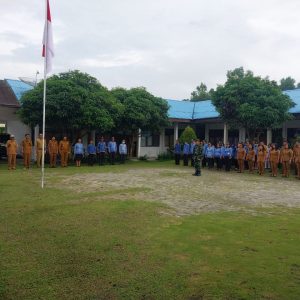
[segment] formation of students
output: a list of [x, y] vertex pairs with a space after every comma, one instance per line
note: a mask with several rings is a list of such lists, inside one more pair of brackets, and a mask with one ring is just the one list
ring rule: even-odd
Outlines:
[[[292, 148], [290, 148], [288, 142], [284, 140], [282, 147], [279, 149], [274, 143], [267, 146], [263, 142], [257, 143], [245, 142], [247, 143], [239, 143], [236, 145], [224, 144], [220, 142], [215, 145], [204, 140], [200, 142], [202, 149], [202, 157], [201, 162], [202, 168], [208, 167], [209, 170], [215, 168], [218, 170], [223, 170], [223, 168], [228, 172], [233, 168], [242, 174], [246, 169], [250, 171], [248, 172], [253, 174], [255, 169], [260, 176], [264, 175], [266, 169], [270, 169], [271, 176], [275, 177], [278, 176], [278, 170], [280, 164], [282, 167], [282, 177], [290, 177], [291, 164], [295, 164], [296, 176], [300, 180], [300, 143], [296, 142]], [[193, 139], [190, 144], [185, 142], [182, 146], [177, 139], [174, 148], [175, 164], [179, 166], [182, 157], [184, 166], [188, 166], [190, 161], [192, 166], [194, 166], [195, 147], [196, 143]]]
[[[71, 153], [73, 152], [77, 168], [80, 167], [82, 159], [87, 156], [88, 165], [93, 166], [96, 162], [98, 157], [99, 165], [104, 165], [106, 156], [108, 153], [110, 164], [115, 164], [117, 154], [119, 154], [121, 163], [125, 162], [127, 154], [127, 146], [125, 140], [122, 140], [118, 147], [114, 137], [107, 143], [102, 136], [96, 146], [93, 140], [90, 140], [86, 150], [80, 137], [73, 146], [73, 148], [66, 135], [59, 143], [54, 136], [49, 140], [48, 145], [45, 139], [43, 142], [43, 135], [40, 133], [35, 142], [36, 159], [37, 167], [41, 167], [43, 154], [43, 144], [44, 142], [45, 155], [49, 154], [49, 164], [51, 168], [56, 167], [58, 155], [60, 158], [61, 167], [67, 167]], [[11, 135], [6, 145], [7, 152], [8, 166], [8, 170], [16, 170], [16, 159], [19, 146], [15, 139], [15, 135]], [[25, 137], [20, 144], [22, 156], [23, 156], [24, 169], [29, 169], [30, 167], [33, 147], [31, 138], [29, 134], [25, 134]]]

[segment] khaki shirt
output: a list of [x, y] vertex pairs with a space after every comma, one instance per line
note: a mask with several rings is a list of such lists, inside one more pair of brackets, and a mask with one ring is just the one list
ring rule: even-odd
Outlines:
[[17, 153], [18, 146], [15, 140], [8, 140], [6, 144], [7, 150], [7, 155], [16, 155]]
[[[43, 139], [37, 138], [36, 141], [36, 151], [42, 151], [43, 149]], [[44, 140], [44, 146], [46, 150], [46, 140]]]
[[271, 150], [270, 153], [270, 162], [274, 162], [277, 163], [279, 162], [279, 158], [280, 152], [279, 150]]
[[260, 162], [264, 162], [266, 158], [266, 152], [264, 151], [258, 151], [257, 156], [257, 161]]
[[50, 154], [57, 154], [58, 152], [58, 142], [55, 140], [50, 140], [48, 144], [48, 150]]
[[294, 150], [294, 157], [295, 163], [300, 163], [300, 147], [296, 147]]
[[28, 154], [30, 154], [32, 150], [32, 143], [30, 139], [28, 140], [29, 139], [24, 139], [22, 142], [22, 149], [23, 153]]
[[248, 161], [254, 160], [255, 155], [255, 151], [252, 149], [253, 150], [249, 150], [247, 155], [246, 158]]
[[246, 152], [244, 148], [238, 148], [237, 151], [237, 159], [244, 159], [245, 157]]
[[293, 151], [290, 149], [282, 149], [280, 155], [280, 160], [286, 162], [286, 161], [290, 161], [292, 159], [293, 155]]
[[62, 153], [70, 152], [70, 146], [69, 141], [65, 141], [63, 140], [59, 142], [59, 152]]

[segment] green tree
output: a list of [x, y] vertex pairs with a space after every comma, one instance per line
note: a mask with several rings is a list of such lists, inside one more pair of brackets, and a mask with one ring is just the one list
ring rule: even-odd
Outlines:
[[190, 143], [194, 138], [194, 140], [197, 139], [196, 133], [195, 133], [194, 129], [189, 126], [187, 126], [184, 130], [180, 136], [179, 140], [181, 144], [186, 143], [184, 142]]
[[[138, 134], [139, 129], [155, 132], [159, 132], [161, 128], [165, 127], [169, 124], [168, 117], [168, 105], [166, 101], [161, 98], [155, 97], [144, 88], [142, 87], [133, 88], [128, 90], [120, 87], [119, 88], [115, 88], [111, 91], [114, 97], [122, 104], [124, 109], [123, 114], [119, 119], [117, 127], [120, 131], [127, 132], [130, 136], [130, 144], [132, 145], [133, 138]], [[130, 154], [132, 154], [132, 146], [130, 149]]]
[[296, 80], [290, 77], [286, 77], [288, 78], [282, 78], [280, 81], [280, 85], [279, 85], [281, 90], [283, 91], [288, 90], [292, 90], [296, 88]]
[[245, 72], [243, 68], [239, 68], [227, 73], [227, 80], [225, 84], [218, 86], [213, 96], [212, 101], [223, 120], [228, 123], [231, 127], [235, 128], [244, 127], [246, 131], [247, 138], [253, 139], [259, 137], [263, 129], [270, 128], [280, 125], [285, 121], [291, 119], [292, 115], [287, 111], [295, 105], [288, 96], [283, 94], [275, 81], [270, 81], [269, 79], [256, 76], [250, 71]]
[[[91, 130], [95, 129], [103, 131], [108, 131], [116, 126], [116, 121], [123, 112], [123, 107], [114, 97], [107, 88], [103, 87], [95, 78], [87, 74], [76, 71], [70, 71], [68, 72], [51, 76], [47, 81], [46, 116], [46, 125], [57, 130], [61, 130], [65, 133], [72, 133], [74, 135], [86, 130]], [[24, 123], [32, 127], [38, 124], [42, 124], [43, 86], [43, 82], [40, 82], [33, 90], [23, 95], [21, 100], [22, 106], [19, 113]]]
[[212, 88], [209, 92], [207, 89], [207, 86], [203, 83], [201, 81], [201, 84], [195, 88], [197, 89], [191, 93], [191, 97], [190, 101], [195, 102], [199, 101], [210, 100], [212, 96], [214, 90]]

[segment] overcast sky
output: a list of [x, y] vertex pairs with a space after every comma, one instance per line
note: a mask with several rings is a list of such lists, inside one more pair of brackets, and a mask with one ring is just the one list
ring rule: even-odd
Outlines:
[[[55, 57], [53, 64], [55, 74], [75, 68], [97, 77], [101, 83], [109, 88], [117, 86], [127, 87], [144, 86], [155, 95], [170, 99], [178, 99], [189, 98], [192, 90], [202, 81], [210, 88], [215, 88], [217, 84], [223, 84], [226, 78], [226, 71], [242, 66], [253, 71], [257, 75], [265, 76], [269, 75], [271, 79], [278, 80], [283, 77], [291, 76], [300, 82], [300, 0], [292, 0], [138, 0], [50, 0], [55, 48]], [[0, 78], [35, 77], [36, 70], [43, 71], [43, 63], [41, 55], [41, 44], [44, 22], [44, 0], [0, 0]]]

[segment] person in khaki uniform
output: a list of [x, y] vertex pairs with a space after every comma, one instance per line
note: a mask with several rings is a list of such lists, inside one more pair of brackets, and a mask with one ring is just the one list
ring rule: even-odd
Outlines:
[[50, 160], [50, 168], [55, 168], [56, 166], [56, 162], [58, 151], [58, 143], [55, 137], [53, 136], [49, 142], [48, 145], [48, 149]]
[[258, 171], [259, 175], [263, 175], [264, 174], [265, 164], [266, 157], [267, 153], [265, 147], [263, 145], [259, 145], [257, 155]]
[[280, 162], [282, 163], [283, 171], [282, 177], [289, 177], [290, 173], [290, 166], [293, 156], [293, 152], [289, 147], [287, 142], [284, 142], [283, 147], [280, 153]]
[[32, 150], [32, 142], [29, 134], [25, 134], [25, 138], [22, 142], [22, 151], [24, 162], [24, 169], [29, 169], [30, 165], [31, 156]]
[[14, 135], [11, 135], [9, 140], [7, 141], [6, 146], [8, 161], [8, 170], [15, 170], [16, 168], [16, 158], [18, 146], [16, 141]]
[[59, 153], [61, 157], [61, 166], [63, 167], [67, 167], [68, 159], [68, 157], [70, 153], [70, 147], [69, 140], [68, 142], [66, 135], [59, 143]]
[[253, 173], [254, 167], [255, 156], [255, 152], [251, 143], [249, 143], [248, 146], [248, 152], [246, 156], [246, 159], [248, 163], [249, 169], [249, 173]]
[[[39, 136], [36, 140], [36, 155], [37, 163], [37, 167], [40, 168], [42, 163], [43, 146], [43, 135], [41, 134], [39, 134]], [[44, 149], [46, 149], [46, 142], [44, 138]]]
[[246, 151], [243, 147], [242, 143], [240, 143], [238, 144], [237, 153], [237, 158], [239, 170], [238, 172], [241, 173], [245, 172], [244, 171], [244, 162], [246, 155]]
[[300, 143], [298, 142], [296, 142], [293, 153], [293, 159], [296, 166], [297, 174], [297, 178], [300, 179]]
[[271, 176], [276, 177], [277, 177], [278, 173], [278, 165], [280, 157], [280, 151], [276, 149], [276, 148], [275, 144], [271, 144], [270, 153], [270, 158], [271, 172]]

